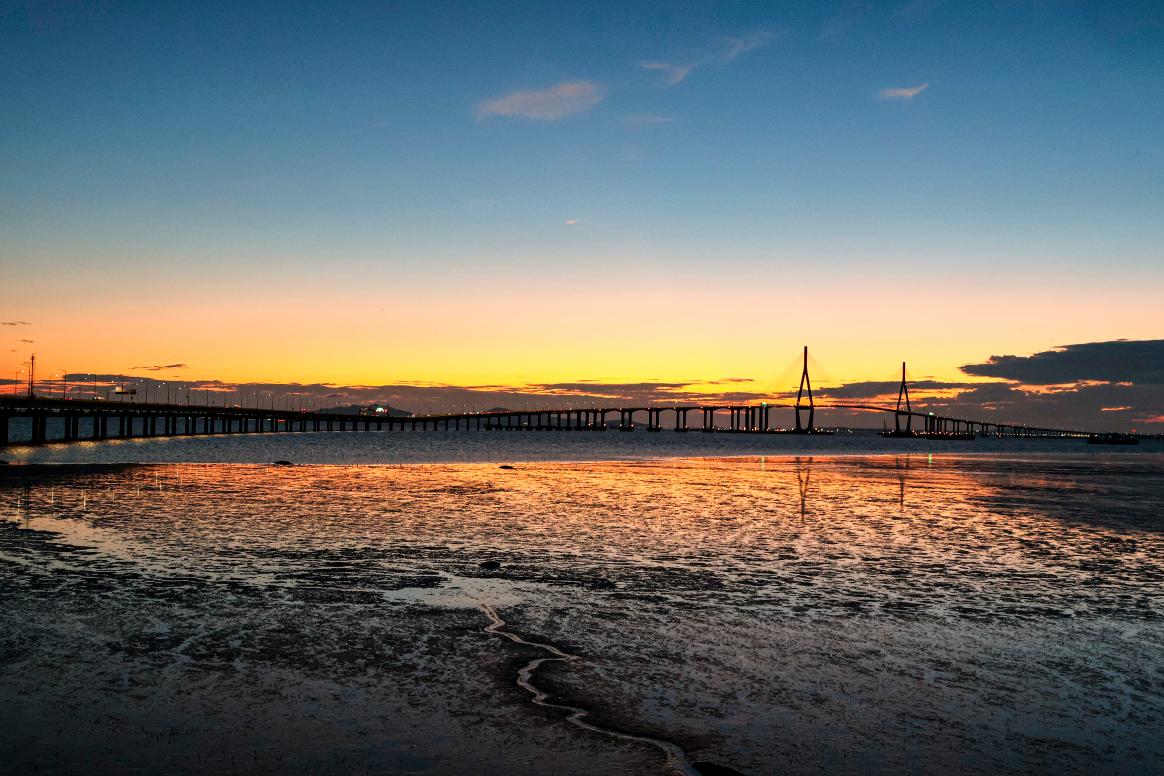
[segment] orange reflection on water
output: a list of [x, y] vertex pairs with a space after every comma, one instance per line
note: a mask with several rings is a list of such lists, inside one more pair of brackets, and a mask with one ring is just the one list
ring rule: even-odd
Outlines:
[[[625, 463], [541, 463], [503, 470], [491, 465], [331, 466], [176, 465], [137, 467], [5, 484], [1, 514], [30, 528], [66, 531], [71, 541], [97, 544], [125, 560], [154, 570], [266, 579], [353, 553], [360, 563], [391, 567], [404, 562], [461, 574], [482, 557], [504, 557], [511, 574], [587, 576], [630, 587], [666, 577], [659, 569], [682, 573], [668, 583], [677, 595], [722, 600], [806, 596], [831, 600], [847, 588], [872, 607], [909, 599], [937, 609], [976, 600], [989, 609], [998, 593], [1008, 589], [1028, 600], [1062, 598], [1064, 589], [1080, 594], [1064, 607], [1084, 606], [1106, 587], [1134, 579], [1161, 545], [1159, 527], [1135, 525], [1136, 516], [1153, 514], [1142, 493], [1111, 486], [1128, 480], [1090, 461], [1072, 465], [980, 458], [936, 459], [919, 456], [675, 460]], [[1122, 565], [1097, 579], [1085, 569], [1118, 551]], [[1119, 466], [1153, 470], [1154, 461], [1138, 461]]]

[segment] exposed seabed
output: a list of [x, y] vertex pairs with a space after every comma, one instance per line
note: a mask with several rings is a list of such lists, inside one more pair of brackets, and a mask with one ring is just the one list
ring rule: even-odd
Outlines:
[[756, 458], [498, 465], [336, 466], [174, 465], [25, 469], [0, 475], [0, 763], [16, 772], [168, 773], [505, 773], [1046, 772], [1152, 773], [1164, 756], [1158, 732], [1164, 722], [1164, 468], [1157, 456], [1105, 456]]

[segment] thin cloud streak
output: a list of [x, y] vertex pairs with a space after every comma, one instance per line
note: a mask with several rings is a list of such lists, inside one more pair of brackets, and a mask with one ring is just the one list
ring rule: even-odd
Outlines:
[[724, 38], [720, 40], [716, 51], [693, 61], [685, 63], [678, 63], [656, 60], [648, 60], [641, 63], [643, 69], [663, 73], [665, 86], [673, 86], [685, 81], [694, 71], [709, 65], [724, 65], [747, 53], [767, 45], [776, 39], [777, 33], [765, 30], [745, 36]]
[[0, 325], [5, 326], [24, 326], [31, 325], [31, 323], [26, 321], [5, 321], [0, 323]]
[[927, 82], [913, 87], [895, 87], [882, 89], [878, 94], [879, 98], [885, 100], [911, 100], [929, 87]]
[[188, 367], [188, 365], [184, 363], [173, 363], [175, 364], [159, 365], [137, 366], [131, 367], [132, 370], [162, 371], [170, 369], [183, 369]]
[[677, 120], [673, 117], [649, 113], [643, 113], [626, 116], [622, 119], [622, 123], [628, 126], [639, 128], [658, 126], [673, 123]]
[[586, 80], [569, 80], [541, 90], [527, 90], [517, 91], [482, 102], [476, 107], [475, 116], [479, 121], [493, 116], [513, 117], [544, 121], [556, 121], [591, 109], [604, 100], [605, 94], [603, 87], [595, 82]]
[[665, 82], [668, 86], [672, 86], [684, 81], [698, 65], [696, 64], [680, 65], [659, 61], [645, 61], [640, 64], [643, 69], [661, 72], [665, 77]]

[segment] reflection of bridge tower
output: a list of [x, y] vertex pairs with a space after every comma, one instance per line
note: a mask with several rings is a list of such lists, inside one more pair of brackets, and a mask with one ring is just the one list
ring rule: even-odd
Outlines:
[[797, 477], [800, 497], [800, 514], [803, 519], [806, 515], [807, 509], [807, 496], [809, 491], [813, 459], [812, 457], [805, 459], [798, 457], [794, 460]]
[[[902, 378], [899, 391], [895, 413], [895, 432], [899, 434], [903, 431], [901, 424], [903, 415], [905, 419], [905, 432], [908, 433], [912, 431], [912, 413], [906, 378], [906, 363], [902, 362]], [[905, 411], [902, 410], [902, 403], [904, 397]]]
[[895, 468], [899, 484], [899, 509], [904, 510], [905, 505], [906, 483], [908, 472], [910, 468], [910, 459], [907, 457], [895, 459]]
[[[808, 357], [807, 346], [804, 346], [803, 369], [795, 407], [796, 422], [795, 429], [796, 433], [811, 433], [814, 429], [814, 404], [810, 379], [808, 371]], [[802, 422], [802, 413], [805, 409], [808, 413], [808, 419], [807, 428]], [[807, 405], [803, 401], [803, 396], [807, 389]]]

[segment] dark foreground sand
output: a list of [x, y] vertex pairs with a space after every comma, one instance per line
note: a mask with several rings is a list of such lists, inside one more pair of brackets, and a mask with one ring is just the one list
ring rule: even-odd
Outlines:
[[[873, 458], [568, 464], [371, 467], [165, 466], [7, 471], [0, 479], [0, 769], [5, 773], [426, 773], [660, 774], [731, 767], [738, 772], [1159, 773], [1164, 702], [1164, 584], [1159, 461], [1112, 465], [1065, 461], [948, 461]], [[585, 724], [658, 741], [628, 739], [569, 723], [567, 709], [536, 706], [520, 672], [541, 657], [527, 681], [557, 704], [586, 709]]]

